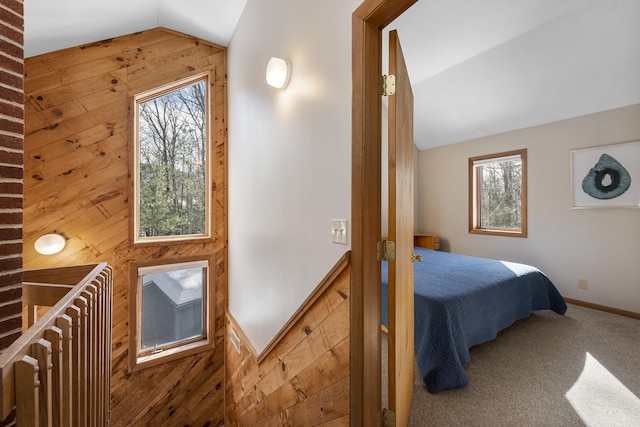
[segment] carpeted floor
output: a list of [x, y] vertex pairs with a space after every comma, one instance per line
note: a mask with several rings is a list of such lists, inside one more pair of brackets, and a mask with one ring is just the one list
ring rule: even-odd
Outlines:
[[[417, 369], [410, 422], [410, 426], [523, 426], [567, 427], [574, 426], [613, 427], [640, 426], [640, 321], [569, 304], [566, 316], [560, 316], [552, 312], [537, 312], [501, 332], [495, 340], [471, 348], [471, 361], [466, 368], [470, 384], [463, 388], [432, 394], [427, 391]], [[383, 405], [386, 400], [386, 358], [383, 356]], [[386, 335], [383, 333], [383, 354], [386, 354]]]

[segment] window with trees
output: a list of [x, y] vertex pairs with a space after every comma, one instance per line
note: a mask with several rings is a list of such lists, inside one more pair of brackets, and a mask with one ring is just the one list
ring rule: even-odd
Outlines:
[[137, 95], [135, 99], [135, 140], [133, 168], [135, 208], [133, 234], [133, 243], [188, 240], [210, 238], [210, 190], [211, 186], [209, 134], [209, 74], [203, 74]]
[[132, 263], [130, 270], [131, 296], [129, 364], [130, 371], [136, 370], [213, 348], [214, 312], [212, 278], [210, 272], [211, 260], [207, 257], [193, 257], [169, 260], [151, 260]]
[[527, 237], [527, 180], [527, 153], [526, 149], [469, 158], [469, 232], [473, 233], [522, 237]]

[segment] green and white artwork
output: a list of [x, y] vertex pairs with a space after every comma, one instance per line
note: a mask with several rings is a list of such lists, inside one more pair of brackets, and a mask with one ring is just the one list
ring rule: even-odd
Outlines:
[[640, 208], [640, 151], [640, 141], [625, 143], [571, 151], [573, 208], [608, 207], [627, 207]]
[[631, 182], [631, 176], [624, 166], [614, 158], [605, 153], [600, 156], [597, 164], [589, 170], [582, 182], [582, 188], [585, 193], [594, 198], [602, 200], [610, 199], [621, 196], [630, 188]]

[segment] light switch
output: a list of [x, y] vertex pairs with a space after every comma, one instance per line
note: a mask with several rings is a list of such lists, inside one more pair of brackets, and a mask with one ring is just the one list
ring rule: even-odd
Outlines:
[[347, 220], [341, 219], [332, 219], [332, 242], [335, 243], [347, 245]]

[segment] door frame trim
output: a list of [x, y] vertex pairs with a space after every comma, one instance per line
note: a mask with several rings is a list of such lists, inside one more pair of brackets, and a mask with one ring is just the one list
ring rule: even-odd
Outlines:
[[352, 209], [351, 248], [350, 381], [350, 426], [376, 426], [378, 412], [381, 408], [381, 370], [380, 347], [381, 302], [380, 287], [381, 278], [380, 265], [376, 258], [376, 243], [381, 237], [381, 129], [382, 105], [377, 84], [382, 68], [382, 29], [419, 0], [365, 0], [352, 14]]

